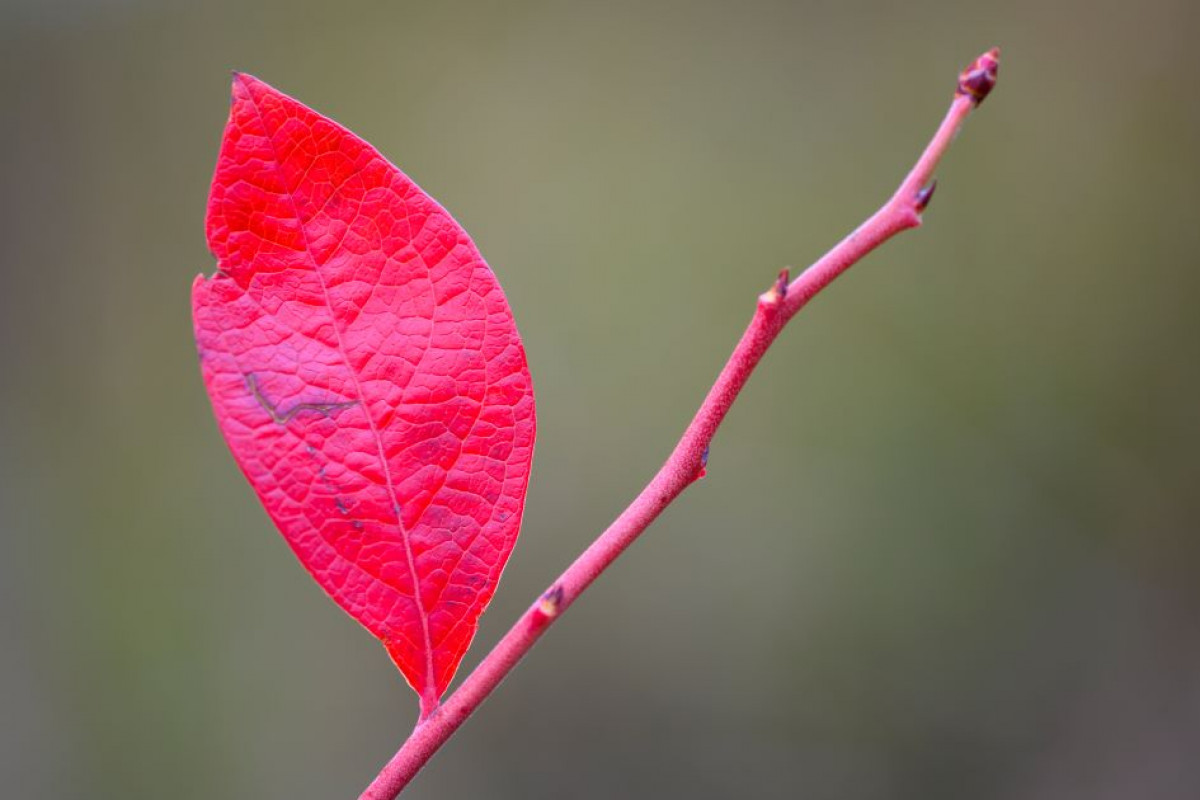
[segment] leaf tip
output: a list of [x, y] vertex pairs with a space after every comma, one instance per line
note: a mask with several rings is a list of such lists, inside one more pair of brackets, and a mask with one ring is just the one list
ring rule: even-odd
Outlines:
[[249, 73], [231, 69], [231, 104], [236, 103], [241, 97], [250, 100], [264, 88], [270, 88], [262, 81]]
[[236, 102], [238, 94], [239, 85], [243, 82], [244, 75], [245, 74], [237, 70], [231, 70], [230, 74], [231, 78], [230, 103], [232, 105]]

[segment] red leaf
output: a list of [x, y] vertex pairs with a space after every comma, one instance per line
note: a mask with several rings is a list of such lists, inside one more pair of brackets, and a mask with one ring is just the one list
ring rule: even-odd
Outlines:
[[207, 220], [208, 241], [220, 267], [211, 280], [198, 275], [193, 287], [193, 316], [203, 375], [222, 434], [266, 509], [306, 569], [339, 605], [379, 638], [421, 700], [422, 717], [436, 707], [470, 643], [518, 535], [536, 433], [533, 392], [524, 351], [503, 291], [467, 234], [445, 210], [356, 135], [251, 76], [235, 74], [232, 106], [211, 188]]

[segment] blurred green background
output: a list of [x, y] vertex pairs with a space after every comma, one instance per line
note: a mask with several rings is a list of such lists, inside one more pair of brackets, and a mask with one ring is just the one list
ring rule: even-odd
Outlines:
[[708, 478], [693, 488], [572, 611], [410, 788], [414, 798], [1194, 798], [1200, 790], [1200, 422], [1200, 203], [1198, 6], [1190, 0], [1115, 2], [372, 3], [7, 0], [0, 15], [4, 107], [0, 138], [0, 780], [5, 798], [353, 798], [406, 735], [416, 701], [377, 643], [327, 600], [295, 562], [234, 465], [214, 425], [196, 364], [187, 299], [193, 275], [214, 268], [203, 238], [203, 207], [228, 103], [229, 69], [250, 71], [364, 135], [448, 207], [471, 233], [503, 282], [525, 338], [539, 398], [540, 438], [523, 536], [460, 677], [651, 476], [678, 436], [779, 267], [809, 263], [889, 196], [943, 113], [959, 69], [993, 43], [1004, 47], [1000, 85], [948, 155], [925, 226], [869, 257], [798, 317], [757, 373], [714, 444]]

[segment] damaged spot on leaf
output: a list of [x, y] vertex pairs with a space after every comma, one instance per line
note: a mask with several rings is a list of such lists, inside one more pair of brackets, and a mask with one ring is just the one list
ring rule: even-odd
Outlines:
[[324, 416], [330, 416], [336, 411], [358, 405], [359, 401], [346, 401], [322, 403], [301, 402], [282, 412], [265, 397], [258, 384], [257, 377], [251, 373], [246, 376], [246, 385], [254, 398], [270, 416], [274, 422], [283, 426], [298, 414], [305, 411], [312, 411]]

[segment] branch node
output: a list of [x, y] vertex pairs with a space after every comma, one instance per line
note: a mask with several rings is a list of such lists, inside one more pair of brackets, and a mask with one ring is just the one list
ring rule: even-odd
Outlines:
[[998, 47], [990, 50], [979, 57], [960, 73], [957, 90], [957, 94], [970, 97], [976, 107], [980, 105], [994, 87], [997, 81], [1000, 51]]

